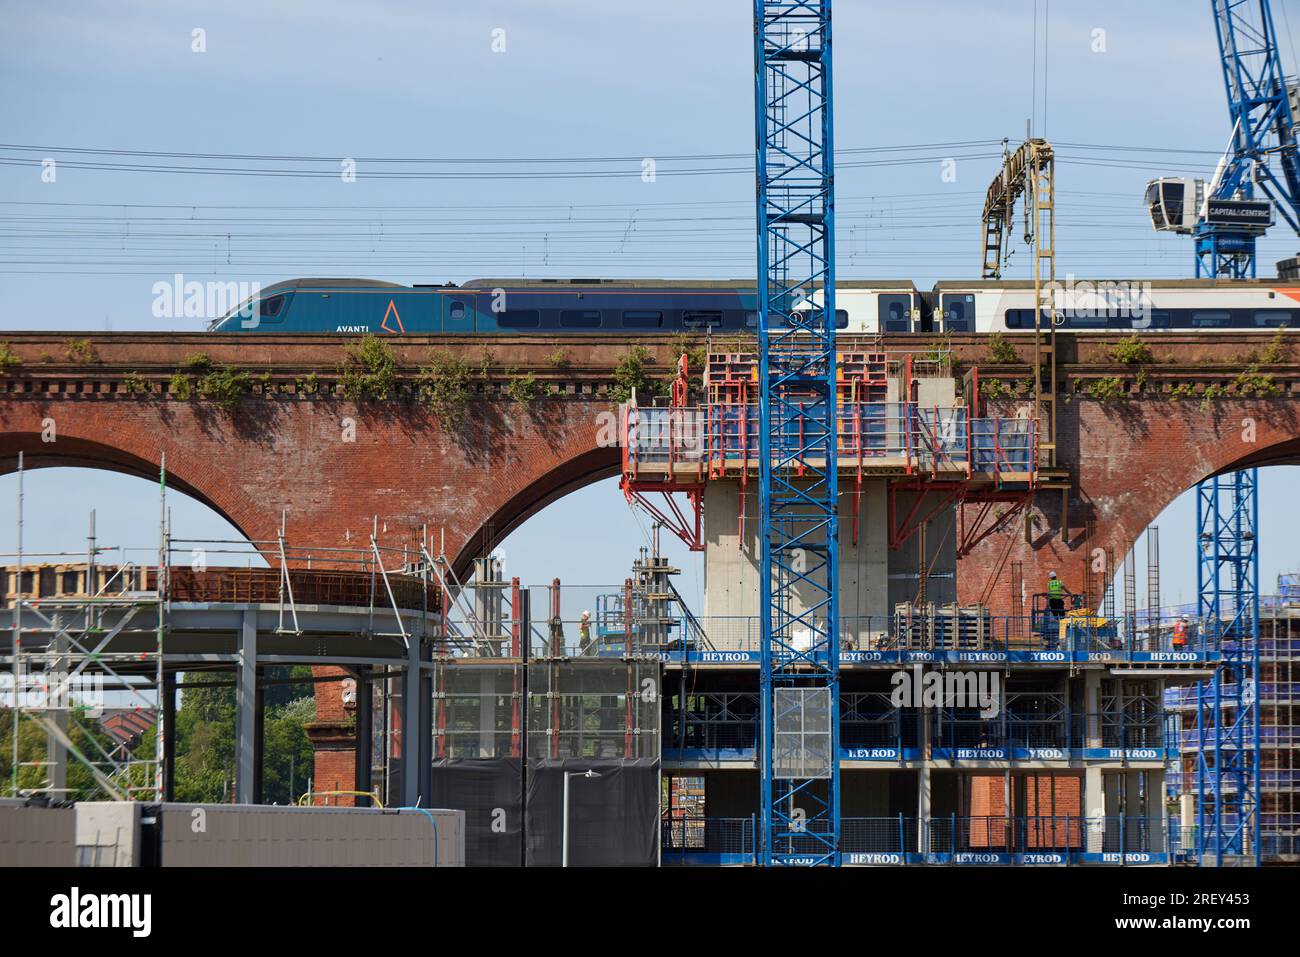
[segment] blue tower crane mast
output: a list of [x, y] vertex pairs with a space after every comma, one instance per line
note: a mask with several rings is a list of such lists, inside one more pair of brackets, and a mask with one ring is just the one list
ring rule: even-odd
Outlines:
[[1208, 479], [1197, 486], [1198, 570], [1198, 614], [1206, 647], [1221, 649], [1221, 660], [1214, 678], [1197, 688], [1197, 847], [1199, 863], [1222, 866], [1227, 858], [1260, 862], [1261, 842], [1260, 787], [1258, 759], [1260, 740], [1258, 689], [1259, 657], [1258, 469], [1250, 469]]
[[760, 367], [760, 662], [763, 741], [760, 796], [762, 859], [765, 864], [839, 865], [839, 704], [834, 217], [830, 0], [754, 0], [758, 288]]
[[[1233, 128], [1231, 142], [1210, 183], [1187, 178], [1164, 178], [1148, 183], [1146, 200], [1155, 228], [1194, 236], [1196, 277], [1246, 279], [1256, 277], [1256, 241], [1272, 224], [1275, 209], [1293, 230], [1300, 234], [1300, 169], [1295, 132], [1296, 88], [1284, 76], [1270, 0], [1212, 0], [1221, 66]], [[1285, 278], [1296, 278], [1297, 260], [1286, 260], [1278, 265]]]

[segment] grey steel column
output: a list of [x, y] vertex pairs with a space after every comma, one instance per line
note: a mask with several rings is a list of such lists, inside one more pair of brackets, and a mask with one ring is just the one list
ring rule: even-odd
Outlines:
[[257, 667], [257, 632], [255, 611], [250, 609], [243, 612], [239, 642], [239, 660], [236, 669], [236, 801], [240, 804], [251, 804], [256, 802], [257, 754], [257, 696], [256, 689]]
[[[68, 677], [71, 669], [68, 653], [68, 639], [60, 633], [63, 626], [63, 616], [56, 612], [52, 619], [54, 635], [49, 648], [56, 656], [47, 668], [46, 679], [54, 700], [46, 700], [51, 722], [67, 737], [69, 733], [73, 681]], [[59, 735], [47, 734], [47, 745], [48, 775], [51, 792], [58, 800], [68, 799], [67, 785], [68, 753]], [[40, 593], [39, 570], [35, 576], [36, 592]]]
[[[355, 762], [355, 791], [369, 793], [372, 789], [373, 689], [370, 666], [362, 665], [356, 667], [356, 729]], [[369, 807], [372, 803], [370, 798], [357, 795], [356, 805], [360, 807]]]
[[428, 773], [421, 773], [421, 755], [426, 751], [421, 740], [424, 731], [430, 732], [423, 717], [430, 711], [423, 701], [424, 684], [421, 680], [421, 641], [413, 634], [410, 639], [402, 687], [403, 722], [401, 740], [402, 770], [402, 801], [405, 806], [415, 806], [423, 798], [427, 798], [428, 790], [421, 791], [422, 780], [428, 777]]
[[164, 759], [163, 763], [164, 791], [164, 801], [171, 802], [175, 800], [175, 762], [176, 672], [164, 672], [162, 692], [162, 705], [159, 719], [162, 723], [161, 728], [164, 735]]

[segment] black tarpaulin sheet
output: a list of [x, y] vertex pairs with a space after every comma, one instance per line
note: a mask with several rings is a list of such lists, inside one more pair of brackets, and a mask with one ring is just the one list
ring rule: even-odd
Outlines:
[[563, 822], [563, 789], [565, 772], [596, 771], [600, 778], [573, 777], [570, 781], [569, 866], [654, 866], [658, 863], [660, 766], [658, 760], [642, 759], [604, 761], [587, 759], [532, 759], [528, 760], [527, 803], [528, 866], [560, 866], [562, 858]]
[[429, 807], [464, 810], [466, 831], [465, 850], [467, 866], [519, 867], [521, 863], [523, 812], [522, 805], [522, 760], [517, 758], [434, 761], [432, 771], [432, 786]]

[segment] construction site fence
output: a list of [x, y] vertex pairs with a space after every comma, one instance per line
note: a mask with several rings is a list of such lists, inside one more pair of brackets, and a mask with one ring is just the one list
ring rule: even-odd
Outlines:
[[[973, 418], [965, 408], [928, 408], [911, 403], [863, 402], [836, 406], [837, 454], [842, 467], [879, 460], [918, 469], [959, 469], [974, 472], [1030, 472], [1036, 463], [1037, 443], [1034, 421], [1028, 418]], [[624, 453], [624, 473], [634, 475], [642, 468], [668, 469], [696, 465], [703, 476], [708, 470], [756, 463], [760, 446], [758, 406], [719, 403], [703, 407], [624, 407], [620, 438]], [[774, 427], [787, 430], [791, 441], [798, 441], [806, 417], [792, 413]]]

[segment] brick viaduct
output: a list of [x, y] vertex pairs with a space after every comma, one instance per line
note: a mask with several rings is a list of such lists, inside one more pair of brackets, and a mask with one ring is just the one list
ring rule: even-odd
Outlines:
[[[155, 479], [164, 453], [171, 485], [214, 508], [255, 543], [273, 543], [285, 508], [288, 538], [298, 547], [363, 547], [377, 517], [387, 544], [415, 541], [422, 525], [441, 538], [459, 570], [536, 511], [569, 491], [618, 472], [619, 451], [599, 443], [600, 415], [613, 409], [614, 369], [634, 345], [644, 348], [649, 373], [668, 378], [677, 352], [668, 340], [604, 336], [534, 337], [405, 337], [387, 340], [396, 360], [396, 399], [354, 402], [341, 394], [347, 342], [335, 336], [12, 333], [0, 353], [0, 471], [13, 472], [21, 450], [27, 467], [94, 466]], [[1026, 582], [1038, 582], [1053, 567], [1076, 589], [1084, 557], [1107, 547], [1117, 556], [1174, 498], [1204, 477], [1246, 466], [1300, 461], [1300, 364], [1288, 354], [1267, 355], [1270, 334], [1154, 336], [1150, 363], [1118, 365], [1110, 352], [1115, 336], [1059, 336], [1059, 458], [1073, 470], [1069, 528], [1062, 535], [1059, 492], [1039, 496], [1028, 526], [1018, 521], [980, 543], [959, 564], [960, 599], [1009, 610], [1008, 562], [1022, 561]], [[469, 412], [454, 429], [416, 398], [418, 369], [430, 363], [431, 350], [458, 356], [468, 366]], [[230, 408], [206, 398], [181, 399], [173, 375], [196, 381], [195, 354], [251, 374], [251, 391]], [[960, 335], [949, 340], [957, 370], [978, 363], [983, 382], [1021, 383], [1030, 372], [1024, 363], [991, 365], [986, 339]], [[318, 753], [317, 780], [350, 779], [351, 752]], [[346, 717], [334, 692], [317, 696], [320, 725], [340, 725]], [[917, 337], [885, 337], [886, 350], [922, 351]], [[536, 398], [523, 403], [510, 384], [531, 375]], [[1008, 337], [1027, 358], [1031, 339]], [[1251, 365], [1262, 353], [1272, 365]]]

